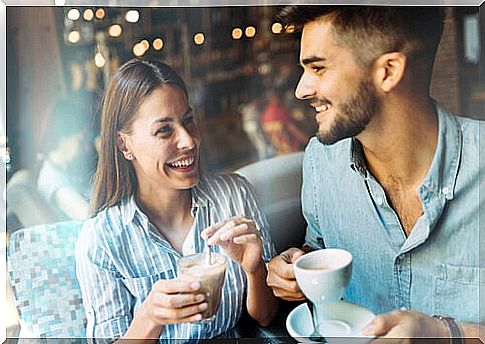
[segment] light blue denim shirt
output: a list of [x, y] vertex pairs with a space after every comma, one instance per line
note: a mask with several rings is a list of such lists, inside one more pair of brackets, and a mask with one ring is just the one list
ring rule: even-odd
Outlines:
[[480, 175], [485, 161], [479, 159], [479, 130], [484, 128], [484, 122], [452, 116], [437, 104], [437, 113], [439, 124], [438, 143], [432, 163], [427, 175], [417, 191], [422, 204], [423, 214], [418, 220], [410, 235], [406, 236], [396, 213], [389, 204], [383, 188], [366, 168], [361, 143], [355, 139], [346, 139], [327, 147], [313, 138], [306, 149], [303, 166], [303, 179], [302, 200], [303, 212], [308, 224], [306, 244], [313, 248], [326, 247], [339, 247], [350, 251], [353, 256], [353, 270], [351, 282], [345, 296], [346, 300], [362, 305], [379, 314], [396, 309], [412, 309], [431, 315], [437, 314], [471, 322], [485, 321], [484, 311], [479, 309], [479, 289], [484, 289], [485, 263], [480, 257], [479, 212], [483, 217], [484, 193], [479, 194]]

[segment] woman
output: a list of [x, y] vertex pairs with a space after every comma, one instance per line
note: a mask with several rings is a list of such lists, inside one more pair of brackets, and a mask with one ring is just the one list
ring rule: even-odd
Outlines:
[[[133, 59], [122, 66], [110, 83], [104, 96], [101, 129], [101, 147], [93, 194], [93, 208], [95, 216], [86, 223], [80, 236], [76, 252], [77, 270], [88, 320], [87, 336], [115, 339], [185, 339], [194, 340], [222, 335], [234, 327], [245, 304], [248, 313], [262, 325], [268, 325], [276, 311], [276, 300], [266, 284], [266, 268], [264, 262], [274, 255], [266, 221], [260, 213], [251, 189], [246, 180], [236, 175], [227, 175], [208, 178], [199, 175], [199, 157], [200, 133], [189, 103], [185, 84], [172, 68], [162, 63]], [[213, 245], [215, 251], [229, 257], [220, 305], [215, 317], [201, 322], [201, 312], [207, 308], [206, 296], [198, 291], [199, 284], [178, 280], [175, 265], [179, 257], [207, 250], [208, 243]], [[208, 227], [206, 222], [208, 201], [214, 225]]]

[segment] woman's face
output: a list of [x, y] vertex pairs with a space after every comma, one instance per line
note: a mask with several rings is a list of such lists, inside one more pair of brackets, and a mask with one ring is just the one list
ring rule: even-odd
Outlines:
[[119, 133], [126, 148], [122, 149], [125, 157], [132, 153], [132, 161], [140, 187], [145, 187], [161, 189], [187, 189], [196, 185], [199, 179], [198, 163], [199, 159], [198, 155], [200, 142], [200, 133], [195, 121], [194, 114], [183, 91], [175, 85], [163, 85], [153, 91], [143, 102], [135, 115], [130, 134]]

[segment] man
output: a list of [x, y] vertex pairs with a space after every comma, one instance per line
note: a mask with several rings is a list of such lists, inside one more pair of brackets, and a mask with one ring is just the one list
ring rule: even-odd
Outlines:
[[484, 123], [454, 116], [430, 99], [429, 88], [433, 63], [443, 26], [442, 10], [438, 8], [287, 6], [280, 13], [281, 23], [302, 29], [300, 59], [303, 72], [295, 93], [298, 98], [307, 101], [314, 109], [319, 131], [306, 148], [303, 166], [302, 208], [308, 225], [304, 249], [291, 248], [269, 262], [268, 284], [272, 287], [275, 295], [287, 300], [304, 300], [295, 280], [292, 263], [306, 251], [326, 247], [341, 247], [353, 254], [353, 276], [344, 299], [368, 307], [379, 315], [363, 330], [363, 334], [387, 337], [478, 337], [484, 317], [479, 307], [480, 274], [485, 272], [484, 261], [479, 258], [479, 209], [483, 207], [484, 195], [479, 193], [479, 174], [484, 162], [479, 159], [479, 129]]

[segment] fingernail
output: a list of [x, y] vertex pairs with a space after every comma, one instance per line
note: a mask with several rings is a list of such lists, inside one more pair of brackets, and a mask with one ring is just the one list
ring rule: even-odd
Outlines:
[[198, 294], [196, 297], [196, 301], [199, 302], [204, 301], [205, 299], [205, 295], [203, 294]]
[[202, 319], [202, 315], [200, 314], [198, 314], [194, 317], [195, 321], [200, 321]]
[[193, 290], [196, 290], [200, 288], [200, 283], [198, 282], [192, 282], [190, 286]]
[[207, 303], [203, 303], [199, 305], [199, 309], [202, 310], [206, 310], [208, 308], [208, 304]]

